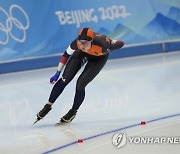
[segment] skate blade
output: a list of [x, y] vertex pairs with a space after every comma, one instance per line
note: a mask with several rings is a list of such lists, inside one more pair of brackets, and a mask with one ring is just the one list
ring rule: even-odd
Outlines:
[[63, 123], [59, 122], [55, 124], [55, 126], [59, 126], [65, 124]]
[[36, 120], [33, 124], [37, 123], [39, 120]]
[[59, 122], [54, 125], [56, 126], [60, 126], [65, 125], [70, 123], [64, 122]]

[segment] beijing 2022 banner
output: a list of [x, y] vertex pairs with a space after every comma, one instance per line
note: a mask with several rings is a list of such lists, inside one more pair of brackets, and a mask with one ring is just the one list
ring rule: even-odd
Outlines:
[[85, 27], [91, 27], [94, 31], [102, 33], [113, 39], [119, 39], [124, 41], [128, 45], [135, 45], [145, 43], [149, 43], [179, 40], [180, 38], [180, 0], [134, 0], [136, 1], [128, 0], [71, 0], [73, 1], [62, 0], [0, 0], [0, 62], [10, 61], [20, 59], [44, 56], [49, 56], [61, 53], [65, 50], [71, 41], [74, 40], [80, 28]]

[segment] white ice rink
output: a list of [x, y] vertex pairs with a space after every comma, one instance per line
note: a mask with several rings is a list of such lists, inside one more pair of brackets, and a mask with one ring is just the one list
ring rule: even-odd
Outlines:
[[[152, 154], [180, 154], [180, 52], [167, 53], [127, 58], [114, 60], [109, 60], [105, 67], [100, 73], [86, 88], [86, 97], [76, 117], [71, 124], [60, 126], [53, 126], [71, 107], [73, 100], [76, 80], [79, 74], [74, 79], [66, 88], [61, 96], [57, 100], [52, 109], [46, 117], [34, 125], [33, 124], [36, 118], [36, 113], [39, 112], [47, 101], [52, 87], [49, 83], [49, 78], [56, 72], [56, 67], [52, 68], [5, 74], [0, 74], [0, 154], [34, 154], [49, 153], [72, 154]], [[126, 132], [127, 137], [122, 140], [118, 140], [121, 146], [126, 140], [126, 144], [122, 147], [118, 148], [112, 143], [113, 134]], [[152, 143], [140, 143], [142, 138], [149, 138], [154, 139]], [[146, 121], [146, 125], [140, 125], [140, 121]], [[77, 143], [78, 139], [82, 139], [84, 143]]]

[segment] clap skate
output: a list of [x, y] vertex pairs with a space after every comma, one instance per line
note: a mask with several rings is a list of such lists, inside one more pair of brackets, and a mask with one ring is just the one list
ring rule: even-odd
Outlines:
[[35, 122], [34, 123], [34, 124], [43, 118], [44, 118], [44, 117], [52, 108], [50, 104], [46, 104], [42, 110], [38, 113], [37, 114], [37, 118]]
[[67, 114], [63, 116], [57, 124], [57, 125], [60, 124], [69, 123], [75, 118], [77, 111], [75, 110], [70, 109]]

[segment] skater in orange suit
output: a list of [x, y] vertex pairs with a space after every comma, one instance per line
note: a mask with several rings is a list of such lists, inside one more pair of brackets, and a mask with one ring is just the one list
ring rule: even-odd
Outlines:
[[[48, 102], [44, 107], [37, 115], [37, 121], [43, 118], [52, 108], [52, 106], [58, 97], [60, 96], [64, 89], [68, 84], [74, 77], [83, 65], [86, 65], [83, 71], [80, 75], [77, 81], [76, 86], [74, 100], [72, 107], [60, 120], [59, 123], [68, 123], [72, 121], [75, 117], [79, 108], [81, 105], [85, 97], [85, 89], [88, 84], [95, 78], [102, 69], [106, 63], [108, 59], [109, 53], [114, 50], [119, 49], [124, 45], [123, 41], [117, 40], [112, 40], [106, 36], [95, 32], [90, 28], [82, 28], [79, 32], [77, 37], [69, 46], [64, 53], [60, 59], [58, 67], [56, 73], [50, 79], [50, 83], [54, 84], [51, 93], [49, 97]], [[61, 72], [66, 63], [64, 71], [60, 79], [59, 78]]]

